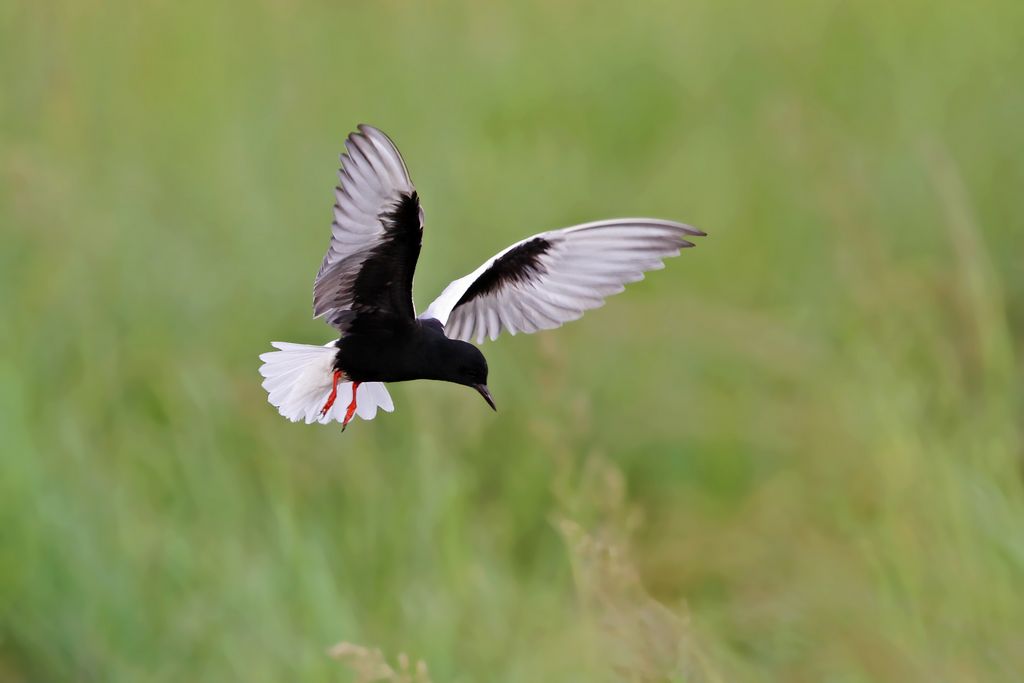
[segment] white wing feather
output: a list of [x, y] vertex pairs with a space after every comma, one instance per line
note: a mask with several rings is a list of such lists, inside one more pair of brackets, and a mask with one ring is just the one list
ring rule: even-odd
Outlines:
[[[494, 256], [470, 274], [452, 282], [419, 317], [439, 319], [450, 338], [480, 343], [486, 338], [493, 340], [504, 330], [512, 334], [555, 328], [582, 316], [584, 311], [603, 305], [605, 298], [622, 291], [626, 284], [642, 279], [645, 271], [663, 268], [665, 258], [678, 256], [680, 249], [694, 246], [683, 236], [704, 236], [703, 232], [683, 224], [659, 219], [629, 218], [599, 221], [542, 233], [516, 243]], [[501, 257], [538, 237], [550, 246], [536, 258], [535, 267], [507, 279], [489, 291], [463, 301], [464, 295]]]
[[394, 143], [381, 131], [364, 123], [346, 139], [346, 151], [340, 155], [339, 184], [335, 191], [336, 199], [330, 244], [314, 283], [314, 317], [327, 315], [328, 321], [343, 330], [343, 316], [352, 304], [354, 283], [364, 262], [387, 235], [380, 216], [394, 207], [401, 197], [415, 191], [406, 166]]

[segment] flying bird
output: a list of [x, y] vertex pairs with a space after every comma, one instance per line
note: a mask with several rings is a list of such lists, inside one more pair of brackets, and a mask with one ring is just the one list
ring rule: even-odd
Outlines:
[[664, 267], [663, 260], [694, 244], [686, 237], [706, 235], [693, 227], [668, 220], [636, 218], [602, 220], [537, 234], [503, 249], [471, 273], [450, 283], [420, 316], [416, 316], [411, 290], [424, 228], [423, 211], [405, 163], [393, 142], [381, 130], [362, 124], [347, 139], [341, 161], [330, 244], [314, 282], [313, 312], [338, 331], [340, 338], [321, 346], [273, 341], [274, 351], [262, 354], [260, 372], [271, 403], [287, 419], [309, 423], [341, 422], [343, 431], [355, 414], [368, 421], [381, 409], [390, 413], [395, 407], [384, 384], [419, 379], [441, 380], [471, 387], [496, 411], [495, 403], [487, 385], [488, 367], [485, 357], [470, 341], [495, 340], [503, 330], [513, 334], [556, 328], [603, 304], [606, 297], [623, 291], [625, 284], [643, 279], [643, 272]]

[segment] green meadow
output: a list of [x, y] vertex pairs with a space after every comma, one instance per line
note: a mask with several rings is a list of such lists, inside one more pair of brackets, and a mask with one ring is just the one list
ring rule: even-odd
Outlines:
[[[1024, 4], [1015, 1], [627, 2], [410, 2], [0, 1], [0, 681], [594, 682], [1010, 682], [1024, 679], [1024, 41]], [[467, 388], [428, 381], [391, 386], [396, 412], [341, 428], [289, 424], [268, 404], [256, 369], [271, 340], [324, 344], [333, 330], [311, 318], [311, 283], [328, 242], [337, 158], [346, 135], [361, 121], [379, 126], [399, 144], [422, 199], [427, 228], [415, 288], [418, 309], [497, 250], [532, 233], [605, 217], [646, 215], [683, 220], [709, 233], [695, 247], [564, 329], [484, 343], [498, 414]]]

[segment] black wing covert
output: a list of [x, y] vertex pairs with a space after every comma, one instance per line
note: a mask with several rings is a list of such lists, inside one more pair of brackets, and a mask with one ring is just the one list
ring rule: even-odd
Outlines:
[[550, 249], [552, 243], [541, 237], [535, 237], [516, 245], [493, 261], [490, 265], [469, 287], [457, 302], [456, 307], [466, 304], [478, 297], [498, 291], [504, 287], [520, 283], [526, 283], [548, 272], [540, 257]]

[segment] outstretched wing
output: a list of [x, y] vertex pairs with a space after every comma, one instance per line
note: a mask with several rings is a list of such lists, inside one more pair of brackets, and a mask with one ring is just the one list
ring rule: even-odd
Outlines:
[[330, 245], [314, 283], [314, 317], [324, 316], [329, 323], [344, 334], [355, 319], [363, 314], [380, 314], [413, 320], [412, 281], [422, 241], [423, 218], [417, 194], [400, 153], [390, 139], [379, 130], [367, 125], [362, 125], [346, 139], [346, 152], [340, 155], [339, 185], [335, 191], [336, 200]]
[[704, 236], [703, 232], [683, 224], [657, 219], [629, 218], [600, 221], [539, 234], [517, 243], [496, 255], [470, 274], [451, 283], [419, 318], [437, 318], [443, 324], [448, 337], [465, 341], [495, 339], [503, 329], [513, 334], [556, 328], [603, 304], [606, 297], [621, 292], [626, 284], [642, 279], [644, 271], [663, 268], [663, 259], [678, 255], [680, 249], [695, 246], [683, 236]]

